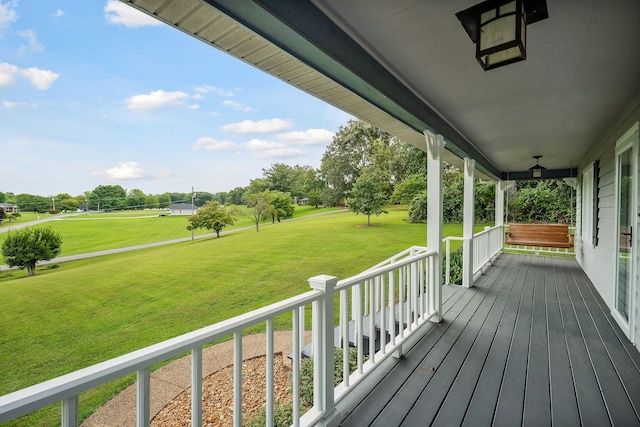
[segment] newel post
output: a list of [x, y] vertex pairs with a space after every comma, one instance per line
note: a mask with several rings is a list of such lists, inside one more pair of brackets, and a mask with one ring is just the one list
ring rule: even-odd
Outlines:
[[324, 292], [324, 297], [313, 303], [313, 340], [314, 362], [314, 406], [324, 413], [324, 420], [333, 412], [335, 407], [334, 392], [335, 361], [334, 344], [334, 303], [335, 287], [339, 278], [333, 276], [325, 275], [319, 275], [309, 279], [309, 283], [312, 289]]

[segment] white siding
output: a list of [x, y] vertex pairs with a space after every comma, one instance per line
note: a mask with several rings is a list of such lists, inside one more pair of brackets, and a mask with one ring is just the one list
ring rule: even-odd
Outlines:
[[[580, 163], [580, 172], [594, 161], [599, 160], [600, 166], [598, 188], [599, 192], [598, 231], [599, 242], [597, 246], [582, 243], [580, 239], [576, 239], [576, 258], [602, 296], [608, 306], [612, 310], [614, 303], [616, 236], [615, 211], [615, 142], [636, 123], [640, 120], [640, 94], [638, 94], [626, 110], [621, 113], [616, 122], [612, 124], [608, 132], [599, 138], [587, 155]], [[589, 195], [579, 194], [578, 200]], [[583, 224], [580, 220], [579, 227], [591, 225]], [[634, 228], [640, 230], [639, 221]], [[581, 218], [580, 211], [577, 218]], [[581, 234], [581, 229], [576, 231]], [[582, 205], [578, 204], [579, 210]]]

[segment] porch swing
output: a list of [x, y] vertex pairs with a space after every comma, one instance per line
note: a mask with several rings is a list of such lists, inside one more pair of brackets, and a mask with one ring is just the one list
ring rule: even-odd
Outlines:
[[[573, 248], [574, 244], [573, 236], [570, 232], [568, 224], [554, 224], [510, 223], [507, 220], [507, 228], [505, 231], [505, 248], [509, 249], [542, 252], [560, 252], [560, 248], [565, 250], [561, 252], [569, 253], [569, 249]], [[565, 183], [575, 189], [575, 178], [565, 178]], [[506, 211], [508, 216], [508, 205], [509, 199], [507, 196], [507, 207]], [[573, 226], [573, 212], [571, 215], [571, 223]]]

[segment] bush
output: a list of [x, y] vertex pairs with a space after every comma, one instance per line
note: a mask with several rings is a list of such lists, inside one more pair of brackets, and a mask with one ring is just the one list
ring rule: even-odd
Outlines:
[[60, 211], [56, 209], [51, 209], [47, 212], [50, 214], [55, 215], [53, 214], [58, 214]]
[[[450, 253], [450, 283], [455, 284], [462, 284], [462, 275], [463, 253], [463, 248], [458, 248]], [[446, 256], [443, 252], [442, 273], [442, 280], [445, 284], [446, 276]]]
[[[310, 409], [313, 405], [314, 384], [313, 379], [313, 358], [306, 358], [301, 360], [300, 373], [300, 407], [302, 412]], [[292, 405], [279, 404], [274, 406], [274, 426], [290, 426], [293, 421], [293, 416]], [[335, 361], [335, 367], [334, 386], [336, 386], [343, 380], [343, 352], [341, 348], [336, 348], [334, 353]], [[249, 421], [247, 425], [251, 427], [256, 427], [266, 425], [266, 409], [262, 409], [260, 415]], [[357, 367], [357, 348], [349, 348], [349, 373], [354, 372]], [[364, 356], [363, 362], [367, 360], [369, 356]]]

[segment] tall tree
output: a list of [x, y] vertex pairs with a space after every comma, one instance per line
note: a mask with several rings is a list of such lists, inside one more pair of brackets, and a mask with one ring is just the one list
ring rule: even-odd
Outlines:
[[242, 198], [245, 192], [246, 192], [246, 188], [242, 187], [235, 187], [235, 188], [229, 191], [228, 194], [227, 199], [227, 203], [229, 203], [235, 205], [239, 205], [243, 204], [243, 200]]
[[351, 189], [361, 172], [362, 168], [375, 165], [382, 177], [389, 176], [389, 162], [390, 156], [388, 151], [391, 138], [389, 134], [363, 121], [350, 120], [346, 126], [341, 126], [334, 136], [332, 143], [328, 145], [322, 158], [321, 171], [323, 179], [339, 198], [343, 198], [347, 192]]
[[79, 203], [78, 203], [77, 199], [73, 197], [66, 193], [62, 193], [54, 196], [56, 208], [58, 211], [69, 212], [74, 212], [78, 210]]
[[125, 204], [127, 193], [120, 185], [99, 185], [93, 190], [89, 196], [89, 207], [92, 211], [97, 209], [104, 210], [119, 209], [125, 206]]
[[158, 196], [158, 200], [159, 206], [162, 209], [167, 209], [171, 207], [171, 196], [167, 193], [165, 193]]
[[256, 227], [256, 231], [259, 231], [259, 222], [270, 217], [273, 210], [273, 202], [275, 198], [274, 194], [268, 190], [257, 193], [246, 193], [244, 196], [244, 201], [247, 207], [247, 208], [242, 214], [254, 221]]
[[34, 228], [28, 227], [27, 228], [10, 231], [2, 246], [2, 254], [8, 266], [22, 269], [26, 268], [29, 276], [34, 276], [36, 264], [40, 261], [53, 259], [60, 253], [62, 242], [61, 236], [49, 227]]
[[272, 215], [272, 222], [278, 221], [279, 222], [283, 219], [287, 219], [292, 217], [295, 210], [295, 206], [292, 200], [290, 193], [285, 193], [278, 191], [272, 191], [273, 199], [272, 203], [273, 207], [271, 215]]
[[187, 230], [194, 230], [200, 228], [211, 230], [215, 232], [218, 238], [220, 237], [220, 232], [225, 226], [235, 224], [236, 218], [232, 212], [222, 207], [218, 201], [208, 201], [205, 205], [198, 209], [196, 213], [188, 218]]
[[348, 193], [350, 196], [347, 200], [348, 207], [357, 214], [360, 213], [367, 215], [367, 224], [371, 225], [370, 219], [372, 214], [378, 216], [383, 213], [388, 213], [381, 207], [387, 201], [387, 196], [384, 191], [385, 182], [383, 178], [379, 175], [377, 171], [367, 169], [357, 179], [353, 187]]
[[146, 195], [142, 190], [138, 189], [132, 189], [128, 191], [125, 202], [125, 206], [129, 209], [144, 209], [145, 207]]

